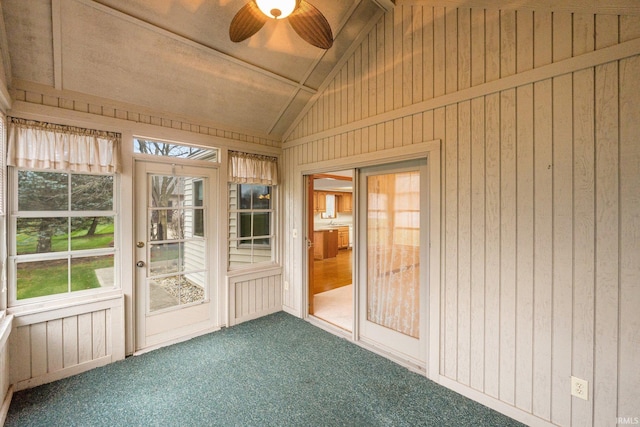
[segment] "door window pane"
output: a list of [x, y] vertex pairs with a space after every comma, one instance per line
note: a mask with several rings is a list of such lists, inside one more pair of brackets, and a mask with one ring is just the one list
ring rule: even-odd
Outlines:
[[367, 177], [367, 278], [367, 320], [415, 338], [419, 337], [420, 302], [419, 261], [419, 222], [420, 200], [419, 171], [371, 176]]
[[178, 272], [182, 270], [183, 250], [183, 244], [181, 243], [171, 243], [155, 244], [151, 246], [150, 251], [149, 271], [153, 275], [158, 275]]
[[193, 281], [184, 275], [174, 275], [174, 276], [152, 279], [149, 280], [149, 297], [150, 311], [155, 311], [175, 307], [186, 304], [190, 304], [204, 301], [205, 295], [203, 286]]

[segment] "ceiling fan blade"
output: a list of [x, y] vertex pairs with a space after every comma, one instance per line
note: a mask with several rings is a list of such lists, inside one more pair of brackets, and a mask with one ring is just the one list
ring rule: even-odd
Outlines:
[[288, 18], [290, 24], [297, 34], [303, 39], [314, 46], [324, 49], [329, 49], [333, 43], [333, 37], [331, 28], [328, 22], [322, 13], [312, 5], [304, 0], [302, 0], [299, 6]]
[[267, 18], [258, 8], [254, 1], [250, 1], [238, 11], [231, 22], [229, 29], [229, 35], [232, 42], [240, 42], [252, 36], [263, 27], [267, 20]]

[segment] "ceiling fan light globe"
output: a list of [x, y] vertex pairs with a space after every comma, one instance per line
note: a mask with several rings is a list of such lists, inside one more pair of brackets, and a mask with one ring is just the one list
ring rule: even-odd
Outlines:
[[274, 19], [283, 19], [290, 15], [295, 9], [297, 5], [297, 0], [255, 0], [258, 7], [267, 17]]

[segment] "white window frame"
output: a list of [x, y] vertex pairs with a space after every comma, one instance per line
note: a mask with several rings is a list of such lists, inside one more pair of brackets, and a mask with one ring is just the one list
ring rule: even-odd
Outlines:
[[[270, 187], [271, 205], [271, 209], [241, 209], [237, 207], [233, 210], [230, 205], [230, 199], [228, 203], [229, 217], [235, 216], [238, 236], [234, 238], [229, 238], [229, 243], [237, 248], [247, 249], [251, 249], [251, 262], [240, 266], [231, 266], [231, 254], [228, 254], [227, 265], [229, 270], [245, 269], [263, 265], [271, 265], [275, 263], [275, 258], [276, 238], [275, 232], [276, 228], [276, 212], [277, 186], [265, 184], [251, 184], [229, 183], [229, 187], [233, 186], [237, 187], [236, 193], [239, 201], [240, 187], [245, 185]], [[269, 223], [270, 229], [268, 235], [243, 237], [240, 237], [240, 227], [241, 221], [239, 216], [243, 213], [270, 213], [270, 218]], [[254, 262], [254, 249], [270, 249], [270, 261]], [[269, 244], [255, 244], [251, 242], [256, 239], [269, 239]], [[231, 191], [228, 192], [230, 197]]]
[[[65, 174], [69, 176], [69, 183], [72, 175], [84, 175], [78, 172], [9, 167], [8, 179], [9, 213], [7, 236], [8, 240], [8, 277], [9, 291], [8, 306], [13, 307], [55, 300], [63, 300], [85, 295], [93, 295], [110, 291], [120, 287], [119, 278], [120, 263], [119, 254], [119, 195], [119, 175], [112, 173], [90, 174], [97, 176], [113, 176], [112, 210], [90, 211], [72, 211], [69, 206], [67, 210], [45, 211], [18, 211], [18, 171], [29, 171]], [[69, 260], [69, 266], [73, 259], [106, 255], [112, 255], [114, 262], [114, 287], [108, 287], [74, 291], [69, 289], [66, 292], [22, 299], [17, 299], [17, 266], [19, 262], [55, 260]], [[114, 222], [114, 243], [112, 247], [95, 249], [73, 250], [69, 247], [66, 251], [52, 252], [37, 254], [17, 254], [17, 223], [19, 218], [27, 218], [30, 217], [34, 218], [47, 217], [70, 219], [76, 217], [112, 217]], [[68, 196], [70, 201], [72, 187], [68, 185]]]

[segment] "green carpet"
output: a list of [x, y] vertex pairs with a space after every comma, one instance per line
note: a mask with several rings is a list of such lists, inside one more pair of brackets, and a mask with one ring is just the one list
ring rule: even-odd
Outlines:
[[521, 424], [441, 386], [392, 362], [285, 313], [272, 315], [122, 361], [53, 383], [15, 393], [5, 426], [12, 426], [512, 426]]

